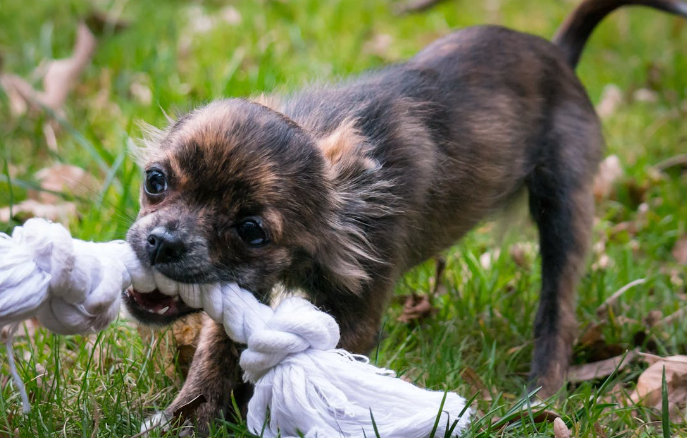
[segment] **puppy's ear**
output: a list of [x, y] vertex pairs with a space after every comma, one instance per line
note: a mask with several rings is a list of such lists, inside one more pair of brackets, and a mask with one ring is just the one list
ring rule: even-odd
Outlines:
[[374, 170], [380, 165], [373, 159], [368, 156], [368, 146], [365, 138], [359, 131], [355, 125], [355, 119], [346, 119], [332, 132], [325, 137], [318, 140], [317, 145], [322, 152], [326, 160], [328, 167], [329, 178], [335, 182], [346, 177], [353, 177], [357, 173]]
[[378, 172], [381, 168], [380, 163], [369, 155], [369, 145], [364, 137], [356, 127], [353, 119], [347, 119], [336, 129], [327, 136], [316, 141], [325, 159], [325, 174], [332, 189], [332, 204], [335, 212], [328, 222], [328, 233], [322, 240], [325, 244], [319, 249], [318, 259], [345, 289], [353, 293], [359, 293], [362, 285], [370, 279], [370, 272], [373, 266], [383, 262], [378, 258], [362, 224], [391, 213], [394, 199], [389, 190], [392, 183], [379, 176]]

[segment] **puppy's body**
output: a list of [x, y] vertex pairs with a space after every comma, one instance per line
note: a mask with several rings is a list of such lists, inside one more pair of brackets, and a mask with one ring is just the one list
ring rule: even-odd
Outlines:
[[[363, 354], [373, 346], [384, 306], [396, 280], [406, 270], [451, 245], [477, 223], [502, 208], [523, 189], [528, 190], [530, 210], [539, 229], [542, 264], [542, 294], [534, 330], [536, 340], [531, 379], [548, 395], [554, 393], [563, 381], [574, 333], [574, 292], [588, 246], [593, 215], [591, 184], [603, 147], [600, 124], [587, 95], [573, 71], [583, 46], [594, 26], [609, 12], [624, 4], [644, 4], [687, 16], [687, 10], [681, 2], [588, 0], [567, 21], [553, 44], [537, 37], [494, 26], [467, 28], [436, 41], [410, 60], [332, 87], [314, 88], [282, 98], [261, 98], [254, 102], [234, 99], [215, 102], [183, 117], [157, 138], [148, 154], [146, 190], [156, 192], [142, 195], [141, 215], [127, 237], [142, 258], [167, 277], [185, 285], [232, 280], [264, 297], [277, 282], [307, 292], [315, 303], [333, 314], [342, 328], [342, 348]], [[199, 416], [201, 425], [226, 411], [231, 390], [249, 392], [236, 377], [236, 354], [213, 354], [217, 351], [236, 351], [220, 326], [209, 323], [183, 391], [170, 408], [171, 412], [202, 392], [209, 401]], [[136, 292], [124, 296], [133, 314], [146, 322], [168, 323], [189, 310], [182, 306], [170, 314], [150, 316]], [[164, 190], [157, 193], [159, 177], [165, 178]]]

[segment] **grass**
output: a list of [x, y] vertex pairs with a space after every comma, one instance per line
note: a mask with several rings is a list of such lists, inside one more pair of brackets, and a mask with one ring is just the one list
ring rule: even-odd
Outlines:
[[[125, 32], [104, 35], [93, 59], [67, 103], [55, 153], [48, 150], [41, 130], [46, 116], [11, 116], [8, 97], [0, 92], [0, 206], [23, 201], [36, 186], [35, 171], [60, 162], [87, 168], [102, 183], [88, 188], [86, 197], [63, 196], [78, 204], [79, 216], [67, 224], [76, 237], [99, 240], [122, 238], [136, 214], [140, 172], [126, 154], [130, 140], [140, 135], [137, 120], [164, 126], [164, 112], [184, 111], [215, 98], [294, 89], [315, 80], [331, 80], [408, 57], [434, 39], [460, 27], [493, 22], [549, 38], [576, 2], [555, 0], [448, 1], [420, 15], [397, 17], [391, 13], [391, 0], [318, 2], [314, 0], [274, 1], [237, 0], [231, 3], [242, 18], [238, 25], [221, 24], [205, 32], [190, 30], [199, 10], [217, 17], [222, 2], [100, 0], [94, 3], [103, 10], [118, 11], [133, 24]], [[582, 328], [600, 321], [594, 309], [616, 290], [639, 277], [648, 281], [625, 292], [601, 333], [607, 345], [600, 351], [576, 347], [574, 363], [596, 359], [611, 345], [620, 351], [638, 346], [661, 355], [687, 354], [687, 336], [680, 322], [649, 329], [643, 321], [655, 310], [666, 316], [685, 306], [687, 269], [675, 262], [670, 250], [687, 229], [687, 174], [674, 171], [657, 175], [652, 166], [685, 150], [687, 143], [687, 24], [658, 12], [637, 8], [618, 12], [600, 26], [589, 44], [577, 71], [596, 104], [608, 83], [622, 89], [622, 103], [603, 121], [609, 152], [619, 156], [627, 172], [612, 199], [598, 203], [594, 241], [604, 243], [604, 249], [593, 254], [579, 290], [577, 314]], [[536, 242], [536, 233], [529, 223], [516, 228], [517, 237], [495, 238], [498, 226], [487, 222], [446, 253], [447, 267], [443, 280], [447, 293], [435, 299], [436, 314], [417, 325], [397, 323], [402, 306], [395, 301], [386, 315], [383, 340], [372, 359], [426, 387], [456, 391], [469, 398], [479, 392], [474, 402], [479, 414], [468, 437], [552, 435], [552, 423], [535, 421], [540, 407], [530, 407], [522, 400], [532, 347], [532, 326], [538, 298], [538, 261], [532, 256], [518, 265], [509, 254], [512, 244]], [[166, 406], [183, 383], [179, 375], [165, 373], [164, 351], [173, 351], [171, 344], [144, 342], [130, 322], [121, 319], [95, 337], [58, 337], [41, 330], [14, 343], [19, 369], [32, 397], [33, 411], [22, 416], [19, 396], [9, 381], [6, 356], [1, 352], [0, 437], [115, 437], [136, 435], [143, 417]], [[550, 404], [577, 437], [686, 435], [687, 426], [671, 423], [655, 409], [617, 404], [617, 393], [630, 392], [645, 365], [637, 361], [609, 378], [569, 385]], [[25, 2], [10, 0], [0, 6], [0, 45], [4, 70], [28, 77], [42, 59], [64, 57], [70, 54], [78, 18], [89, 12], [91, 2], [80, 0]], [[397, 294], [428, 293], [434, 280], [434, 265], [430, 261], [407, 274], [397, 287]], [[224, 424], [212, 436], [246, 436], [245, 426]], [[374, 48], [369, 42], [379, 35], [389, 35], [388, 46]], [[650, 89], [655, 99], [644, 101], [633, 98], [639, 89]], [[501, 249], [487, 269], [479, 259]], [[632, 223], [640, 229], [636, 234], [617, 224]], [[131, 90], [149, 88], [151, 99]], [[7, 232], [18, 223], [0, 224]], [[466, 378], [469, 369], [480, 380]]]

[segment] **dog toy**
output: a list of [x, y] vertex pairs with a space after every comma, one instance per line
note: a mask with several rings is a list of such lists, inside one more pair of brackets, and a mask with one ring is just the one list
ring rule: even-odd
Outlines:
[[[427, 437], [435, 426], [437, 436], [458, 435], [468, 427], [470, 414], [464, 399], [455, 393], [424, 390], [396, 377], [392, 371], [372, 366], [365, 358], [336, 348], [339, 338], [339, 328], [333, 317], [319, 310], [304, 298], [291, 297], [284, 300], [274, 309], [259, 302], [254, 295], [235, 284], [208, 284], [183, 286], [178, 293], [188, 305], [202, 309], [214, 320], [223, 324], [229, 337], [236, 342], [248, 345], [239, 358], [245, 380], [254, 384], [255, 390], [248, 407], [247, 424], [250, 430], [265, 437], [357, 437], [372, 436], [408, 438]], [[22, 320], [33, 317], [53, 332], [61, 334], [89, 333], [104, 329], [118, 314], [121, 292], [131, 286], [140, 292], [155, 290], [154, 275], [140, 264], [132, 249], [123, 241], [96, 243], [72, 239], [65, 227], [40, 219], [30, 219], [21, 227], [15, 227], [11, 237], [0, 233], [0, 326], [10, 326], [10, 334]], [[27, 410], [28, 401], [13, 364], [10, 338], [7, 342], [11, 368]]]

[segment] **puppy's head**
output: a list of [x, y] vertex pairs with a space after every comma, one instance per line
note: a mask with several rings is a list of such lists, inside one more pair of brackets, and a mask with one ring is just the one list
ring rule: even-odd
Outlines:
[[183, 116], [164, 131], [154, 132], [139, 153], [145, 173], [141, 191], [141, 209], [137, 220], [128, 232], [127, 239], [143, 264], [152, 268], [159, 291], [144, 294], [131, 291], [125, 293], [124, 300], [133, 315], [144, 322], [164, 324], [192, 311], [171, 289], [220, 282], [232, 282], [263, 296], [303, 257], [321, 260], [335, 271], [356, 276], [354, 263], [345, 255], [336, 256], [328, 247], [337, 231], [337, 202], [325, 154], [312, 137], [287, 117], [262, 105], [244, 100], [233, 99], [215, 102]]

